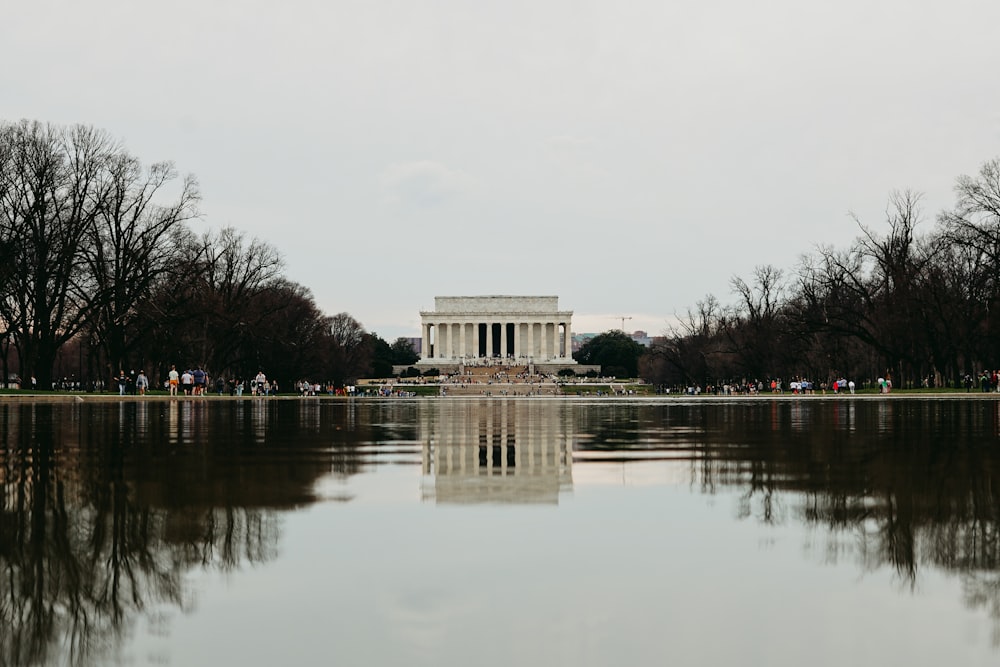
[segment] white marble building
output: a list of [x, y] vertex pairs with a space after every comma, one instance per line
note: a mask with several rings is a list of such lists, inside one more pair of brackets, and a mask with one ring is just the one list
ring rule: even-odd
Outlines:
[[571, 366], [577, 364], [572, 358], [572, 311], [560, 311], [557, 296], [508, 296], [435, 296], [435, 311], [421, 311], [422, 329], [421, 335], [422, 357], [417, 366], [444, 366], [481, 363], [499, 360], [525, 364]]

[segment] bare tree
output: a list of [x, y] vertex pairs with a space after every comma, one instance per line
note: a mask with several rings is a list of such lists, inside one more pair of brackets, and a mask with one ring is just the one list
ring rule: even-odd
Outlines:
[[810, 314], [816, 331], [857, 339], [874, 350], [878, 357], [874, 372], [895, 374], [899, 382], [920, 374], [930, 354], [926, 342], [926, 316], [921, 302], [924, 276], [939, 249], [935, 244], [923, 241], [916, 236], [916, 228], [921, 221], [920, 194], [912, 191], [892, 192], [886, 211], [887, 234], [878, 233], [852, 214], [863, 233], [849, 250], [820, 247], [817, 259], [805, 259], [800, 273], [799, 293], [801, 312]]
[[689, 308], [685, 316], [678, 318], [677, 324], [667, 329], [662, 338], [654, 341], [647, 353], [640, 358], [640, 371], [643, 377], [657, 384], [676, 385], [707, 385], [711, 377], [717, 377], [726, 365], [720, 345], [719, 333], [724, 321], [721, 305], [714, 295], [709, 294], [703, 299], [698, 301], [694, 310]]
[[760, 379], [776, 376], [778, 372], [776, 354], [781, 341], [780, 313], [783, 302], [785, 289], [782, 271], [770, 264], [754, 268], [754, 281], [749, 284], [737, 276], [730, 281], [733, 289], [740, 299], [726, 328], [727, 336], [744, 371], [749, 375], [748, 379]]
[[322, 372], [328, 360], [331, 319], [323, 314], [316, 305], [309, 290], [301, 285], [284, 280], [278, 280], [263, 290], [254, 300], [255, 309], [262, 313], [256, 328], [256, 340], [265, 341], [253, 355], [267, 371], [269, 378], [280, 378], [290, 381], [305, 379], [312, 381], [323, 380]]
[[113, 368], [125, 368], [125, 361], [142, 332], [134, 326], [138, 316], [137, 306], [150, 292], [158, 279], [170, 273], [179, 262], [176, 244], [171, 243], [171, 236], [178, 227], [197, 215], [197, 205], [200, 197], [197, 183], [191, 175], [184, 178], [177, 198], [167, 204], [157, 204], [156, 199], [178, 176], [170, 162], [157, 163], [144, 171], [138, 159], [120, 150], [109, 161], [103, 176], [102, 188], [104, 204], [94, 220], [84, 255], [88, 270], [96, 288], [95, 301], [96, 318], [93, 329], [96, 339], [105, 349]]
[[373, 342], [360, 323], [345, 311], [333, 316], [330, 320], [330, 363], [329, 370], [332, 380], [339, 385], [355, 380], [371, 367]]
[[105, 133], [83, 125], [65, 129], [36, 122], [23, 121], [5, 126], [0, 134], [2, 165], [0, 171], [0, 242], [10, 250], [10, 263], [0, 296], [0, 315], [9, 323], [18, 339], [22, 377], [33, 373], [42, 388], [51, 388], [53, 362], [59, 348], [79, 332], [93, 309], [95, 286], [92, 278], [83, 269], [81, 250], [87, 241], [87, 233], [104, 206], [104, 194], [101, 189], [101, 173], [117, 146]]
[[248, 239], [245, 234], [227, 226], [216, 234], [207, 233], [203, 236], [198, 258], [190, 264], [195, 280], [195, 306], [189, 310], [196, 314], [193, 329], [196, 335], [191, 353], [216, 372], [259, 364], [257, 352], [262, 345], [274, 343], [265, 339], [267, 332], [260, 324], [287, 305], [279, 302], [254, 302], [259, 295], [282, 277], [283, 262], [280, 253], [270, 244], [255, 238]]
[[983, 164], [977, 176], [960, 175], [955, 185], [956, 203], [953, 209], [939, 213], [938, 221], [948, 262], [942, 263], [943, 279], [948, 279], [951, 286], [949, 298], [955, 300], [945, 303], [950, 330], [961, 339], [962, 349], [953, 353], [964, 362], [964, 371], [971, 372], [974, 364], [984, 364], [1000, 356], [1000, 254], [1000, 159], [993, 159]]
[[1000, 159], [994, 159], [985, 163], [981, 168], [978, 177], [963, 175], [958, 178], [955, 188], [957, 199], [954, 210], [942, 212], [939, 216], [939, 221], [954, 242], [975, 248], [994, 269], [1000, 268]]
[[927, 269], [934, 259], [937, 249], [934, 245], [920, 242], [915, 233], [916, 227], [923, 221], [920, 205], [922, 195], [908, 190], [891, 194], [886, 219], [889, 229], [887, 234], [880, 237], [859, 222], [864, 235], [858, 240], [861, 251], [870, 261], [872, 266], [869, 281], [873, 321], [877, 324], [877, 337], [885, 358], [886, 373], [895, 373], [901, 382], [914, 379], [925, 372], [923, 366], [929, 356], [925, 338], [926, 326], [922, 289]]

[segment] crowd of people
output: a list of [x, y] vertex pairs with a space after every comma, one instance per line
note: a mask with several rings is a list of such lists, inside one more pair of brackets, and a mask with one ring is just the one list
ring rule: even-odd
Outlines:
[[974, 386], [978, 384], [981, 392], [987, 393], [990, 392], [1000, 392], [1000, 371], [996, 370], [984, 370], [978, 374], [977, 379], [973, 379], [972, 375], [968, 374], [962, 379], [967, 392], [971, 392]]
[[[582, 378], [562, 378], [556, 375], [533, 372], [530, 366], [516, 364], [510, 359], [499, 361], [464, 364], [458, 372], [435, 378], [443, 385], [442, 394], [448, 393], [448, 386], [484, 385], [482, 391], [491, 395], [494, 390], [503, 395], [520, 395], [520, 391], [490, 385], [527, 385], [529, 396], [532, 389], [555, 384], [580, 382]], [[803, 377], [796, 377], [786, 383], [780, 378], [723, 382], [706, 386], [692, 385], [685, 387], [658, 387], [655, 393], [673, 393], [723, 395], [795, 394], [799, 395], [856, 393], [856, 383], [843, 377], [830, 381], [815, 382]], [[173, 364], [162, 386], [170, 396], [205, 396], [212, 392], [221, 395], [242, 396], [248, 391], [251, 396], [276, 396], [279, 390], [278, 381], [269, 379], [261, 369], [248, 383], [241, 378], [212, 378], [201, 365], [180, 371]], [[339, 396], [386, 395], [405, 395], [413, 393], [404, 390], [378, 388], [338, 387], [331, 383], [318, 383], [303, 379], [293, 383], [294, 393], [302, 397], [324, 395]], [[143, 369], [126, 371], [122, 369], [107, 385], [104, 381], [90, 382], [87, 389], [92, 391], [117, 390], [119, 395], [145, 395], [155, 386]], [[1000, 370], [965, 375], [960, 381], [968, 393], [977, 388], [983, 392], [1000, 392]], [[864, 382], [864, 390], [873, 387], [883, 394], [892, 393], [893, 386], [891, 378], [887, 376]], [[85, 389], [79, 381], [64, 378], [62, 382], [53, 382], [53, 388], [72, 391]], [[427, 378], [400, 379], [401, 384], [426, 382]], [[919, 385], [924, 388], [933, 388], [934, 380], [926, 377]], [[586, 378], [588, 382], [613, 382], [615, 378]], [[953, 381], [946, 386], [958, 388], [959, 381]], [[37, 385], [31, 377], [31, 389]]]
[[[211, 393], [223, 395], [243, 396], [247, 383], [241, 378], [211, 378], [207, 371], [200, 366], [178, 370], [176, 365], [172, 365], [161, 387], [171, 396], [205, 396]], [[134, 369], [127, 373], [122, 369], [112, 381], [112, 387], [116, 388], [120, 396], [131, 395], [144, 396], [154, 387], [142, 368], [137, 373]], [[249, 382], [249, 394], [255, 396], [272, 396], [278, 394], [278, 381], [268, 379], [264, 371], [259, 371]]]
[[[277, 380], [271, 379], [261, 370], [247, 382], [241, 378], [212, 378], [201, 366], [180, 370], [173, 364], [162, 386], [169, 396], [205, 396], [211, 393], [219, 395], [242, 396], [248, 393], [252, 396], [270, 397], [278, 395], [279, 387]], [[381, 395], [377, 390], [360, 392], [356, 386], [337, 387], [332, 383], [320, 384], [303, 379], [295, 382], [293, 386], [295, 394], [303, 397], [322, 395], [336, 396]], [[121, 370], [112, 383], [120, 395], [145, 395], [152, 387], [149, 377], [141, 370], [128, 372]], [[412, 392], [400, 392], [392, 391], [391, 395], [412, 395]]]
[[[242, 396], [246, 394], [263, 397], [278, 396], [279, 386], [277, 380], [271, 379], [261, 370], [247, 382], [241, 378], [213, 378], [200, 366], [180, 370], [173, 364], [161, 386], [169, 396], [206, 396], [211, 393], [219, 395]], [[302, 397], [323, 395], [336, 396], [372, 396], [376, 395], [411, 396], [416, 394], [404, 390], [373, 388], [362, 390], [353, 385], [338, 387], [330, 382], [323, 384], [303, 379], [293, 383], [294, 393]], [[122, 396], [131, 395], [140, 396], [145, 395], [154, 387], [149, 377], [141, 370], [122, 371], [112, 378], [110, 388]]]
[[[842, 377], [830, 382], [825, 381], [817, 383], [806, 378], [796, 377], [786, 383], [780, 378], [776, 378], [765, 381], [761, 380], [734, 382], [725, 382], [715, 385], [709, 385], [703, 389], [700, 385], [689, 385], [684, 392], [690, 395], [699, 395], [704, 393], [718, 395], [756, 395], [768, 393], [777, 394], [791, 393], [797, 395], [812, 395], [818, 393], [825, 394], [829, 392], [834, 394], [843, 393], [855, 394], [856, 388], [856, 382]], [[891, 380], [879, 378], [877, 382], [881, 393], [889, 393], [892, 387]]]

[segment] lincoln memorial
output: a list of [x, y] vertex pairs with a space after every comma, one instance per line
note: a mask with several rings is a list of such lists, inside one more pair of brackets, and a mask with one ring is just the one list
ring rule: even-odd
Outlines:
[[572, 331], [572, 311], [560, 311], [556, 296], [475, 296], [469, 297], [437, 296], [434, 311], [421, 311], [423, 355], [417, 367], [436, 367], [443, 370], [465, 365], [508, 360], [514, 363], [525, 363], [551, 370], [577, 366], [572, 357], [571, 339]]

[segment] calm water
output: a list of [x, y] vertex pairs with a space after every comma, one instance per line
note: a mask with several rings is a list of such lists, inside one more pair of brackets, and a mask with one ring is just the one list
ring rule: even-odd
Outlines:
[[466, 399], [302, 400], [0, 403], [0, 665], [47, 664], [208, 665], [801, 665], [996, 665], [1000, 660], [1000, 403], [994, 400], [834, 399], [812, 400]]

